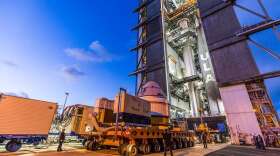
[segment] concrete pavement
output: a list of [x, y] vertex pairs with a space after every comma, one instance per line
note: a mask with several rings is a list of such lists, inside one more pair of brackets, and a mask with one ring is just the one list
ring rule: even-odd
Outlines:
[[[56, 152], [56, 149], [57, 145], [56, 144], [48, 146], [43, 146], [35, 148], [32, 146], [24, 146], [19, 152], [13, 153], [4, 152], [3, 148], [2, 151], [0, 149], [0, 156], [9, 155], [16, 156], [20, 155], [27, 156], [76, 156], [80, 155], [85, 156], [103, 156], [119, 155], [116, 149], [105, 150], [91, 151], [86, 150], [79, 144], [64, 144], [63, 149], [65, 150], [62, 152]], [[175, 156], [176, 155], [186, 155], [199, 156], [204, 155], [208, 153], [213, 152], [219, 149], [221, 149], [227, 146], [227, 144], [224, 144], [220, 145], [210, 145], [208, 149], [203, 149], [201, 145], [196, 145], [195, 147], [191, 148], [181, 149], [174, 151]], [[163, 153], [153, 153], [146, 156], [159, 156], [163, 155]]]
[[208, 154], [204, 156], [280, 156], [280, 149], [275, 149], [259, 150], [254, 148], [256, 147], [248, 146], [237, 146], [231, 145], [216, 151]]
[[[219, 144], [213, 145], [214, 144], [210, 145], [208, 149], [202, 149], [204, 148], [200, 145], [196, 145], [196, 146], [192, 148], [182, 149], [174, 151], [174, 155], [177, 156], [280, 156], [280, 150], [266, 150], [268, 151], [257, 150], [253, 147], [236, 146], [232, 145], [224, 144]], [[26, 156], [107, 156], [118, 155], [118, 153], [115, 149], [105, 150], [94, 151], [90, 151], [83, 149], [82, 148], [80, 144], [75, 144], [71, 143], [73, 144], [65, 144], [64, 147], [64, 151], [62, 152], [56, 152], [56, 148], [57, 146], [56, 144], [46, 147], [42, 146], [41, 148], [27, 147], [25, 145], [21, 151], [14, 153], [10, 153], [4, 152], [0, 150], [0, 156], [7, 156], [5, 155], [14, 156], [19, 156], [17, 155]], [[161, 156], [164, 154], [162, 153], [153, 153], [146, 156]]]

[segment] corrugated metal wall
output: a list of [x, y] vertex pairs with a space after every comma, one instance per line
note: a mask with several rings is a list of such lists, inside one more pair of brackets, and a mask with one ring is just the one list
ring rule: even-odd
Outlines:
[[247, 43], [246, 38], [240, 38], [235, 35], [241, 28], [239, 21], [235, 13], [233, 6], [228, 1], [227, 3], [222, 0], [198, 0], [198, 4], [202, 19], [203, 27], [204, 28], [208, 46], [209, 46], [210, 53], [214, 68], [216, 77], [219, 84], [228, 83], [228, 82], [244, 80], [248, 78], [259, 74], [259, 72], [253, 57]]
[[[147, 74], [147, 81], [153, 81], [157, 82], [165, 93], [167, 92], [166, 78], [165, 67], [164, 69], [165, 59], [164, 51], [163, 38], [162, 20], [161, 13], [161, 1], [159, 0], [149, 0], [147, 1], [151, 1], [145, 6], [147, 11], [147, 19], [148, 19], [146, 24], [147, 30], [147, 39], [148, 43], [145, 46], [145, 47], [147, 51], [147, 57], [146, 55], [148, 69], [146, 70]], [[139, 73], [137, 77], [140, 75], [144, 73]], [[142, 86], [137, 86], [140, 87]]]

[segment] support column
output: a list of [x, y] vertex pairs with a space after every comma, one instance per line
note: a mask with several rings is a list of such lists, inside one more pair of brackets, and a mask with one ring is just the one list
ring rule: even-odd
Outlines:
[[185, 77], [189, 77], [195, 75], [195, 72], [193, 58], [193, 52], [192, 48], [188, 45], [186, 45], [183, 49], [183, 58], [185, 66], [186, 71], [185, 76]]
[[252, 106], [245, 84], [241, 84], [239, 85], [224, 87], [220, 88], [222, 99], [224, 103], [225, 107], [225, 111], [227, 116], [228, 125], [230, 130], [232, 142], [234, 144], [239, 144], [239, 136], [244, 138], [248, 144], [252, 144], [252, 139], [253, 135], [262, 135], [261, 130], [258, 123], [257, 118]]
[[194, 83], [195, 82], [190, 82], [188, 85], [190, 98], [191, 108], [192, 114], [194, 117], [198, 117], [199, 116], [198, 109], [198, 103], [197, 99], [196, 94]]
[[[185, 66], [186, 71], [184, 76], [187, 77], [189, 77], [195, 75], [195, 72], [193, 58], [193, 52], [192, 48], [188, 45], [186, 45], [183, 50], [183, 58]], [[198, 104], [196, 95], [195, 86], [194, 82], [190, 82], [188, 83], [189, 95], [190, 95], [191, 111], [193, 116], [196, 117], [198, 116]]]

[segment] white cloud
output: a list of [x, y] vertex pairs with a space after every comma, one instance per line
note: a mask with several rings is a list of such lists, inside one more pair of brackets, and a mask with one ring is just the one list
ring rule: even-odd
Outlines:
[[74, 48], [67, 48], [69, 49], [65, 49], [66, 54], [70, 57], [77, 59], [75, 60], [84, 61], [93, 61], [94, 59], [90, 53], [83, 50], [84, 49]]
[[66, 66], [62, 67], [61, 71], [62, 71], [63, 76], [68, 80], [75, 80], [86, 75], [86, 73], [85, 73], [79, 69], [79, 67], [75, 65], [71, 66]]
[[65, 49], [65, 52], [68, 56], [73, 58], [79, 61], [90, 62], [100, 62], [98, 63], [112, 61], [113, 57], [103, 45], [98, 41], [94, 41], [89, 45], [89, 49], [87, 50], [86, 50], [79, 48], [69, 48]]
[[100, 43], [99, 41], [94, 41], [90, 44], [89, 48], [95, 52], [100, 55], [105, 55], [103, 54], [107, 55], [108, 52], [107, 51], [105, 47], [101, 44]]

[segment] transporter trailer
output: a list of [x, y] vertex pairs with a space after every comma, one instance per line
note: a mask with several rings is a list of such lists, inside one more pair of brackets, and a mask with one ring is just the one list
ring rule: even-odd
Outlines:
[[[82, 136], [87, 140], [84, 142], [84, 146], [89, 150], [96, 150], [102, 148], [118, 148], [118, 152], [122, 155], [127, 155], [134, 156], [140, 153], [144, 154], [148, 154], [152, 152], [161, 152], [164, 148], [163, 136], [165, 132], [165, 129], [168, 129], [168, 127], [151, 126], [145, 127], [138, 127], [130, 125], [131, 126], [122, 126], [117, 130], [114, 129], [117, 127], [107, 128], [101, 131], [93, 132], [89, 135]], [[172, 135], [173, 143], [173, 149], [180, 149], [194, 146], [194, 133], [186, 131], [183, 131], [179, 128], [175, 127], [170, 130]]]
[[[64, 116], [70, 120], [71, 120], [72, 125], [70, 124], [67, 129], [70, 127], [70, 132], [75, 134], [84, 139], [83, 144], [86, 149], [91, 150], [95, 150], [113, 148], [117, 148], [119, 153], [122, 155], [136, 156], [138, 153], [147, 154], [154, 152], [159, 152], [164, 150], [164, 146], [163, 135], [168, 128], [172, 135], [173, 149], [180, 149], [194, 146], [194, 132], [187, 129], [186, 122], [174, 122], [175, 120], [169, 120], [168, 103], [159, 96], [159, 92], [154, 91], [150, 93], [149, 86], [144, 90], [149, 93], [138, 96], [134, 96], [127, 94], [125, 90], [121, 89], [120, 93], [116, 96], [115, 101], [103, 99], [103, 104], [97, 103], [93, 109], [87, 106], [77, 105], [67, 107]], [[155, 88], [152, 83], [151, 88]]]

